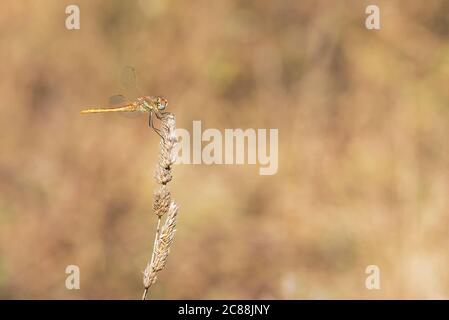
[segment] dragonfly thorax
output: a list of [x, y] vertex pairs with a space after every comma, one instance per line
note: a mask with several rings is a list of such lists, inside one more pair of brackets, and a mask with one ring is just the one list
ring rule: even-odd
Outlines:
[[137, 98], [137, 103], [140, 108], [144, 110], [141, 110], [145, 112], [155, 111], [158, 109], [149, 101], [143, 97], [139, 98]]

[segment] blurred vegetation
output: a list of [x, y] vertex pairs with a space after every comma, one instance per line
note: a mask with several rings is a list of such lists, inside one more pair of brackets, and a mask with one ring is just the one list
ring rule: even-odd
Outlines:
[[[204, 1], [76, 1], [81, 11], [81, 30], [70, 31], [65, 28], [65, 7], [74, 1], [5, 1], [0, 4], [0, 109], [0, 298], [51, 298], [73, 299], [140, 298], [142, 272], [151, 249], [155, 220], [151, 209], [158, 138], [147, 126], [147, 119], [106, 115], [86, 117], [78, 115], [82, 106], [107, 103], [109, 97], [120, 92], [130, 96], [164, 94], [169, 100], [169, 109], [177, 115], [178, 127], [190, 129], [194, 120], [201, 120], [204, 128], [279, 128], [279, 172], [273, 176], [258, 176], [258, 166], [177, 165], [172, 186], [173, 196], [181, 206], [176, 239], [167, 264], [152, 292], [152, 298], [275, 298], [298, 299], [335, 298], [449, 298], [448, 259], [449, 160], [448, 135], [449, 26], [448, 1], [375, 1], [381, 8], [381, 31], [368, 31], [364, 26], [366, 1]], [[65, 267], [71, 263], [81, 267], [81, 291], [65, 289]], [[365, 290], [365, 267], [374, 263], [381, 268], [381, 290]], [[124, 87], [119, 76], [127, 65], [137, 70], [138, 88]]]

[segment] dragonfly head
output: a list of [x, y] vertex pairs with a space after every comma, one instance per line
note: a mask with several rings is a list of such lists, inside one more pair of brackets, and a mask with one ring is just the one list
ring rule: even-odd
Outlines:
[[147, 96], [149, 97], [145, 97], [145, 101], [150, 107], [155, 109], [158, 111], [160, 111], [165, 110], [165, 109], [168, 105], [168, 100], [161, 96]]

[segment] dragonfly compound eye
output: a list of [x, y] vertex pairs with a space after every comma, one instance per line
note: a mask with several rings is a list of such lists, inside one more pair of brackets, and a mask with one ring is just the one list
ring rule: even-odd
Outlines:
[[159, 110], [163, 110], [165, 109], [167, 105], [167, 101], [164, 99], [160, 99], [159, 98], [158, 103], [157, 105]]

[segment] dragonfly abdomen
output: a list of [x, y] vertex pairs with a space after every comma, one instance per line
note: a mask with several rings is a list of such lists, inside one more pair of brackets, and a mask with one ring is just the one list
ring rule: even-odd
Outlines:
[[140, 111], [137, 105], [135, 104], [129, 104], [129, 105], [118, 107], [112, 107], [114, 108], [107, 107], [91, 108], [85, 109], [81, 111], [82, 114], [91, 113], [96, 113], [115, 112], [131, 112]]

